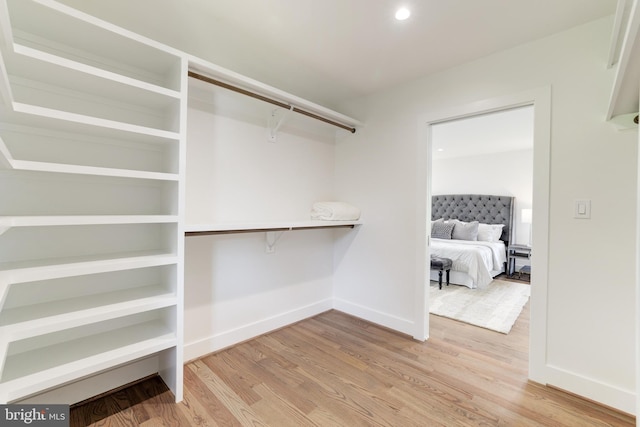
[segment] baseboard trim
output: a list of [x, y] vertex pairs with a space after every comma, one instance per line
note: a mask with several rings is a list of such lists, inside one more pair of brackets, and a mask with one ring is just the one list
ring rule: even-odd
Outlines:
[[382, 312], [371, 309], [351, 302], [336, 298], [333, 299], [333, 308], [342, 312], [385, 327], [410, 336], [414, 336], [415, 328], [415, 323], [411, 320], [401, 318]]
[[184, 344], [184, 357], [185, 363], [197, 359], [210, 353], [216, 352], [272, 331], [289, 325], [332, 309], [332, 299], [328, 298], [314, 303], [256, 321], [231, 330], [225, 331], [215, 335], [196, 341]]
[[617, 387], [589, 378], [585, 377], [564, 369], [557, 367], [548, 365], [546, 370], [547, 378], [547, 384], [551, 387], [557, 388], [580, 397], [590, 400], [619, 411], [636, 417], [636, 395], [634, 392]]

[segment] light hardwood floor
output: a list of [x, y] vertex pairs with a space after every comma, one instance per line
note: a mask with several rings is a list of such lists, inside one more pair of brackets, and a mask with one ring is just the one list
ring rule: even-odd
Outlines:
[[185, 368], [185, 395], [182, 404], [172, 403], [173, 396], [159, 379], [154, 378], [71, 409], [71, 425], [146, 426], [430, 426], [634, 426], [633, 418], [565, 393], [527, 382], [528, 304], [509, 335], [505, 335], [436, 316], [431, 316], [431, 338], [423, 343], [336, 311], [331, 311], [187, 364]]

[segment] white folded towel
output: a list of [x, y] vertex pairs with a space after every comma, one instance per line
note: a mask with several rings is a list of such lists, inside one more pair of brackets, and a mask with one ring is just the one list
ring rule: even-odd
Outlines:
[[311, 212], [311, 218], [315, 220], [358, 220], [360, 217], [360, 209], [345, 202], [315, 202]]

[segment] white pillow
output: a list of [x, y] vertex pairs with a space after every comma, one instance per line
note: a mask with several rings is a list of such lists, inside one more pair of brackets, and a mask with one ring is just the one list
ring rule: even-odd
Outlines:
[[461, 240], [477, 241], [478, 228], [479, 224], [478, 221], [466, 222], [461, 221], [456, 219], [452, 219], [451, 222], [455, 224], [452, 235], [452, 239]]
[[478, 232], [477, 239], [478, 241], [497, 242], [501, 239], [500, 238], [504, 224], [486, 224], [480, 223], [478, 226]]

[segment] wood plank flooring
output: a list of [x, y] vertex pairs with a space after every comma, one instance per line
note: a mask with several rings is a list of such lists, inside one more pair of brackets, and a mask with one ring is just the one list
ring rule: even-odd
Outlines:
[[190, 363], [185, 366], [185, 393], [183, 402], [175, 404], [171, 393], [157, 377], [71, 409], [71, 426], [448, 426], [634, 426], [634, 418], [554, 389], [527, 382], [528, 324], [528, 304], [508, 336], [436, 316], [431, 316], [431, 338], [424, 343], [336, 311], [331, 311]]

